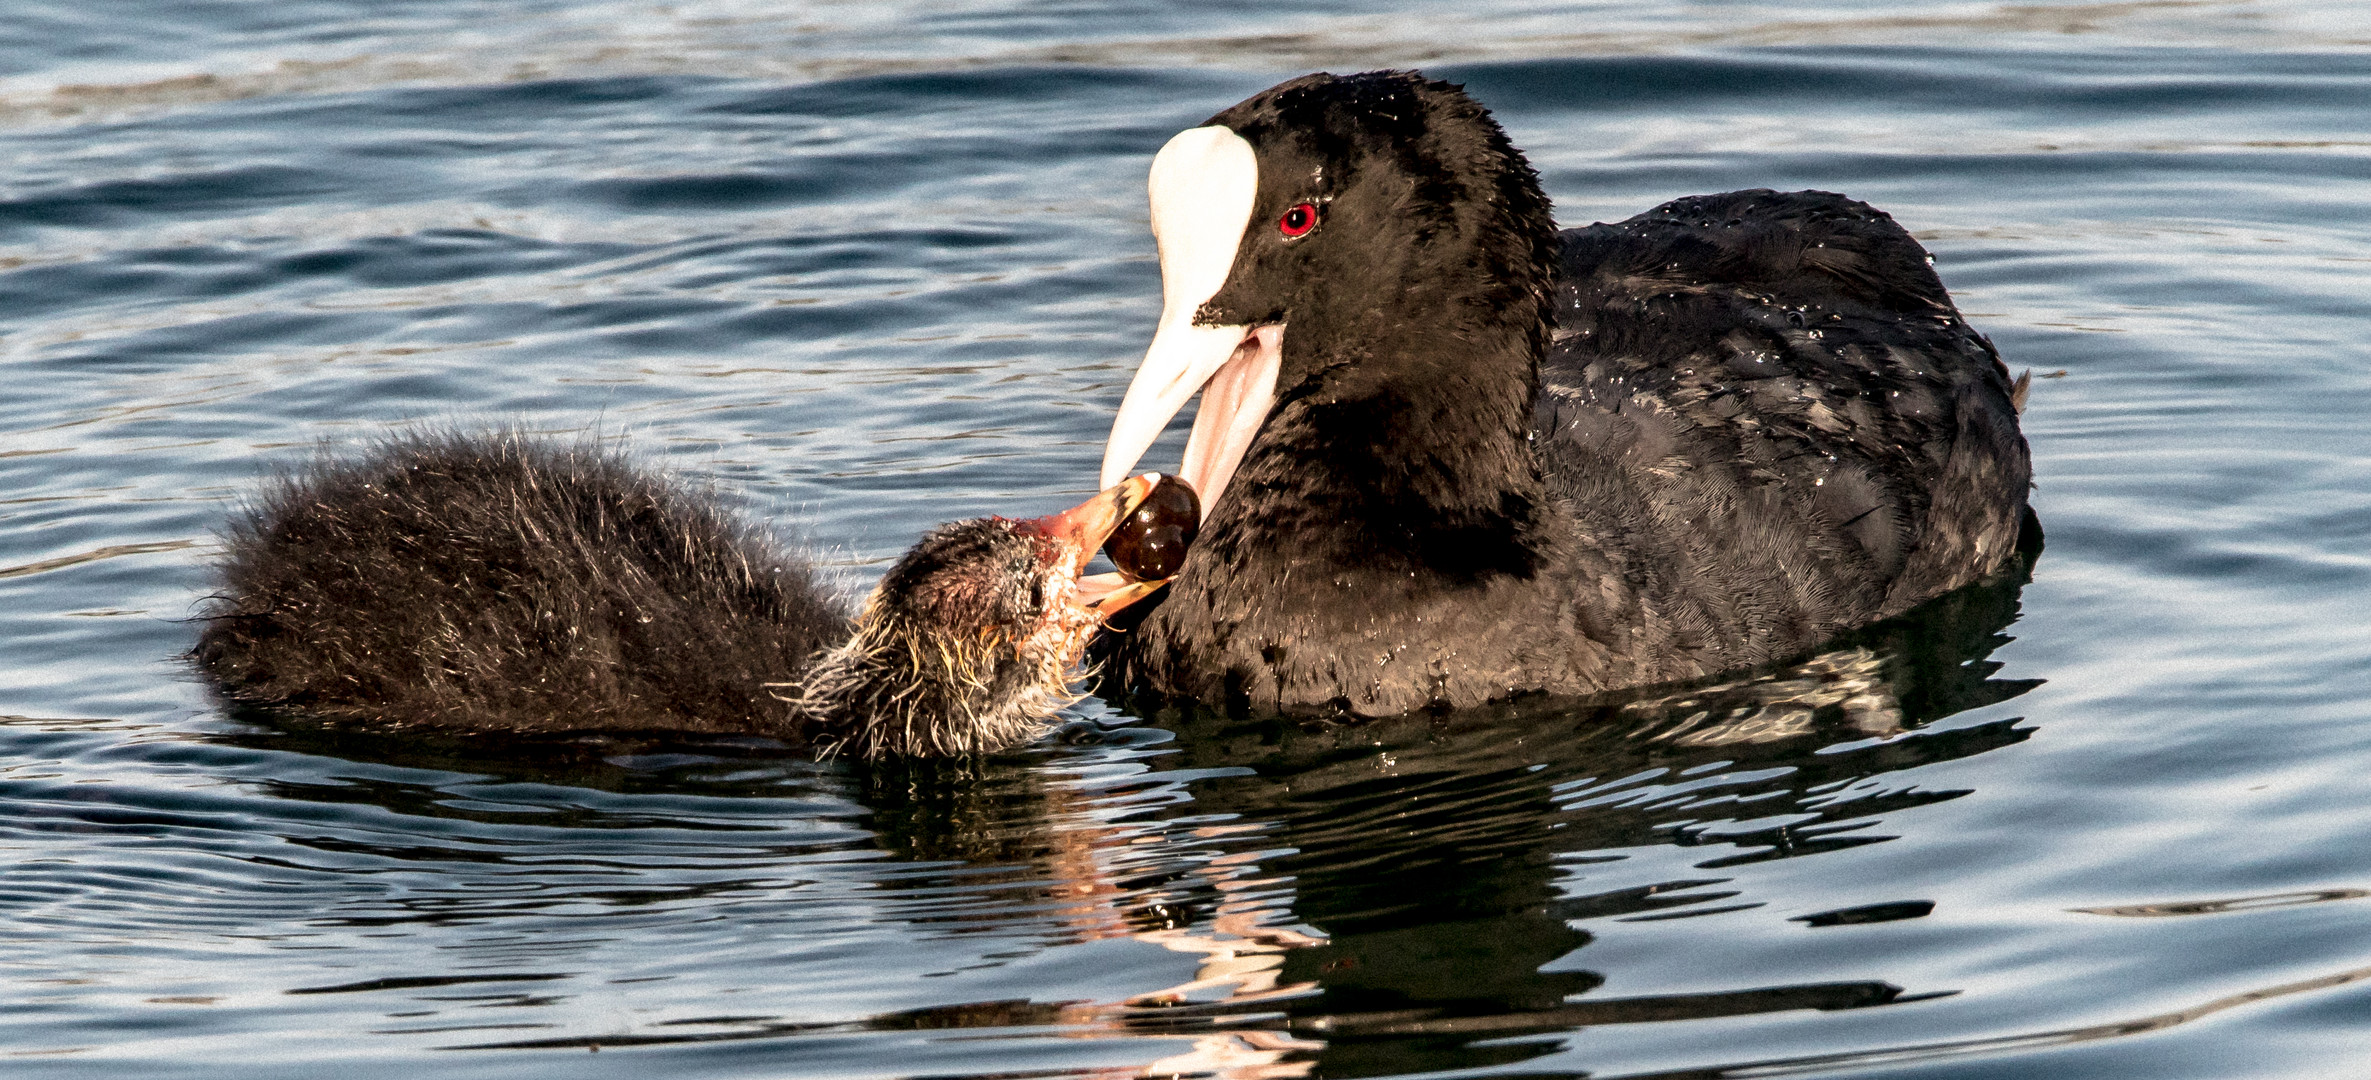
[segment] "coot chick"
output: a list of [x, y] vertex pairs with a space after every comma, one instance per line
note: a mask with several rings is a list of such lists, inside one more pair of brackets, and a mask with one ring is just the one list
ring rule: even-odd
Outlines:
[[1207, 520], [1161, 604], [1130, 632], [1103, 639], [1111, 678], [1142, 692], [1281, 709], [1381, 714], [1477, 704], [1527, 691], [1580, 694], [1690, 679], [1809, 654], [1829, 638], [1985, 577], [2015, 550], [2031, 473], [2013, 385], [1991, 344], [1962, 320], [1918, 244], [1886, 214], [1837, 194], [1752, 191], [1679, 200], [1627, 221], [1558, 233], [1536, 174], [1485, 110], [1458, 87], [1405, 71], [1295, 78], [1176, 136], [1156, 157], [1148, 184], [1165, 300], [1153, 341], [1116, 417], [1103, 464], [1106, 481], [1128, 474], [1171, 416], [1201, 394], [1181, 474], [1200, 491]]
[[852, 618], [808, 566], [706, 496], [590, 446], [560, 446], [516, 434], [433, 433], [402, 436], [357, 459], [324, 461], [275, 483], [231, 526], [193, 659], [230, 701], [336, 721], [503, 732], [617, 731], [744, 732], [772, 736], [827, 756], [944, 755], [991, 751], [1033, 739], [1075, 695], [1069, 687], [1082, 646], [1101, 616], [1150, 591], [1150, 584], [1103, 595], [1079, 590], [1079, 570], [1153, 485], [1135, 477], [1062, 514], [1035, 520], [978, 519], [937, 527], [895, 563]]

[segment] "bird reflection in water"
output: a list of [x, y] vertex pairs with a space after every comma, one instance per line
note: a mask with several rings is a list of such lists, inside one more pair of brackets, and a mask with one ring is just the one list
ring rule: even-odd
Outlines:
[[[1097, 1001], [963, 1001], [822, 1024], [783, 1016], [501, 1043], [524, 1048], [802, 1038], [825, 1033], [1006, 1029], [1081, 1038], [1156, 1040], [1144, 1063], [1112, 1075], [1203, 1073], [1230, 1079], [1482, 1067], [1526, 1060], [1556, 1050], [1556, 1039], [1521, 1039], [1588, 1026], [1878, 1006], [1924, 997], [1880, 978], [1639, 997], [1597, 996], [1606, 976], [1585, 966], [1593, 923], [1681, 918], [1758, 906], [1722, 869], [1882, 842], [1888, 815], [1967, 794], [1883, 780], [1888, 774], [1984, 753], [2027, 738], [2014, 717], [1938, 729], [1940, 719], [2018, 696], [2035, 682], [1994, 677], [2039, 535], [2029, 527], [2025, 552], [2000, 575], [1858, 632], [1804, 662], [1692, 686], [1578, 702], [1529, 699], [1492, 708], [1356, 723], [1152, 708], [1138, 724], [1073, 723], [1056, 746], [997, 758], [818, 766], [779, 746], [581, 737], [527, 749], [499, 741], [380, 737], [247, 715], [256, 726], [217, 735], [222, 742], [605, 790], [651, 791], [654, 760], [719, 760], [759, 779], [700, 785], [702, 795], [781, 796], [779, 768], [862, 805], [860, 824], [892, 862], [868, 873], [872, 910], [924, 933], [990, 931], [1049, 947], [1128, 938], [1195, 958], [1186, 977]], [[400, 810], [453, 797], [438, 790], [314, 790], [287, 783], [289, 799], [376, 800]], [[1919, 917], [1929, 906], [1904, 896], [1895, 905], [1830, 913], [1815, 925]], [[1707, 848], [1683, 873], [1655, 875], [1652, 853]]]
[[[971, 907], [970, 919], [1053, 919], [1071, 941], [1127, 936], [1200, 957], [1192, 979], [1113, 1001], [1055, 1006], [1044, 1019], [1088, 1036], [1189, 1036], [1192, 1049], [1145, 1065], [1140, 1073], [1258, 1077], [1486, 1067], [1552, 1052], [1554, 1044], [1506, 1039], [1588, 1026], [1879, 1006], [1930, 997], [1878, 979], [1627, 998], [1591, 998], [1605, 976], [1581, 967], [1590, 921], [1682, 918], [1760, 906], [1716, 872], [1588, 893], [1586, 868], [1627, 861], [1626, 849], [1713, 847], [1700, 872], [1881, 842], [1884, 816], [1970, 793], [1876, 783], [1884, 774], [1987, 752], [2027, 738], [2016, 717], [1929, 731], [1939, 719], [2021, 695], [2038, 682], [1998, 678], [1995, 660], [2040, 544], [2030, 520], [2022, 556], [1994, 578], [1857, 633], [1806, 661], [1697, 686], [1586, 702], [1523, 701], [1492, 710], [1357, 724], [1168, 711], [1151, 717], [1179, 737], [1155, 750], [1160, 773], [1063, 783], [1059, 768], [1030, 774], [1031, 793], [995, 808], [921, 805], [970, 788], [911, 783], [913, 771], [876, 771], [871, 796], [884, 846], [906, 856], [1012, 866], [1013, 902]], [[1833, 914], [1815, 925], [1922, 917], [1932, 904], [1911, 901]]]

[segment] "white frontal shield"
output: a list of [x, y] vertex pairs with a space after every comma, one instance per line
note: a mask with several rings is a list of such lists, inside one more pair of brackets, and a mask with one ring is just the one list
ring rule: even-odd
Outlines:
[[1105, 487], [1124, 479], [1185, 403], [1208, 387], [1178, 474], [1196, 488], [1207, 518], [1273, 404], [1282, 327], [1196, 325], [1194, 316], [1225, 284], [1250, 221], [1258, 185], [1258, 161], [1251, 145], [1226, 127], [1213, 125], [1191, 129], [1173, 137], [1155, 157], [1148, 182], [1152, 228], [1157, 242], [1163, 282], [1163, 310], [1152, 342], [1116, 416], [1101, 468]]

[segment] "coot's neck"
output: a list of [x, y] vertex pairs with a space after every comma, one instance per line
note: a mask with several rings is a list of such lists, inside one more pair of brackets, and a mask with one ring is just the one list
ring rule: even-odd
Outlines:
[[1530, 439], [1531, 414], [1547, 327], [1542, 299], [1445, 276], [1386, 295], [1351, 297], [1323, 309], [1296, 313], [1283, 332], [1284, 371], [1306, 373], [1286, 388], [1204, 536], [1238, 534], [1245, 542], [1237, 557], [1273, 559], [1462, 584], [1504, 573], [1528, 579], [1541, 568], [1546, 498]]
[[1285, 368], [1304, 372], [1285, 390], [1157, 610], [1111, 643], [1121, 677], [1198, 698], [1285, 709], [1330, 700], [1350, 711], [1381, 715], [1443, 702], [1475, 703], [1508, 693], [1510, 679], [1536, 650], [1539, 629], [1558, 625], [1569, 605], [1573, 578], [1562, 570], [1565, 527], [1552, 509], [1528, 436], [1542, 328], [1514, 317], [1466, 322], [1420, 306], [1364, 313], [1363, 327], [1307, 318], [1285, 324]]

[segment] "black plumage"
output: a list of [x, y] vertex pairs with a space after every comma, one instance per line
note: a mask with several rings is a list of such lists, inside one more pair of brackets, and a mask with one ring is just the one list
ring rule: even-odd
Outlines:
[[634, 467], [619, 454], [506, 433], [404, 435], [353, 459], [325, 458], [275, 483], [230, 527], [193, 661], [232, 702], [376, 727], [518, 732], [617, 731], [761, 734], [826, 753], [936, 755], [992, 750], [1033, 739], [1074, 696], [1069, 685], [1094, 616], [1074, 603], [1077, 568], [1102, 538], [1067, 536], [1041, 522], [981, 519], [936, 528], [895, 563], [853, 615], [802, 559], [695, 488]]
[[[1258, 160], [1248, 221], [1224, 278], [1191, 313], [1196, 324], [1254, 329], [1276, 363], [1273, 400], [1158, 609], [1100, 645], [1116, 682], [1156, 693], [1269, 708], [1381, 714], [1477, 704], [1531, 691], [1577, 694], [1685, 680], [1805, 655], [1828, 639], [1994, 573], [2015, 549], [2031, 472], [2012, 385], [1991, 346], [1962, 321], [1917, 243], [1881, 212], [1834, 194], [1754, 191], [1681, 200], [1624, 222], [1558, 233], [1536, 176], [1482, 108], [1452, 85], [1391, 72], [1295, 79], [1213, 117]], [[346, 719], [467, 729], [753, 731], [868, 755], [958, 753], [1022, 741], [1067, 700], [1070, 665], [1095, 618], [1073, 600], [1087, 544], [1054, 550], [1023, 522], [963, 522], [927, 535], [852, 618], [825, 597], [809, 570], [705, 499], [604, 455], [507, 437], [421, 436], [286, 481], [237, 524], [195, 658], [231, 699]]]
[[[1557, 232], [1535, 174], [1484, 110], [1456, 87], [1405, 72], [1297, 78], [1215, 116], [1257, 152], [1258, 194], [1231, 272], [1196, 317], [1203, 324], [1284, 327], [1274, 405], [1161, 604], [1131, 630], [1099, 642], [1117, 682], [1150, 692], [1275, 709], [1375, 713], [1473, 705], [1527, 691], [1579, 694], [1681, 680], [1803, 655], [1828, 638], [1984, 577], [2014, 550], [2031, 472], [2012, 385], [1992, 346], [1961, 319], [1917, 243], [1885, 214], [1836, 194], [1753, 191], [1678, 200], [1621, 223]], [[1323, 208], [1323, 225], [1304, 236], [1279, 235], [1279, 215], [1303, 202]]]

